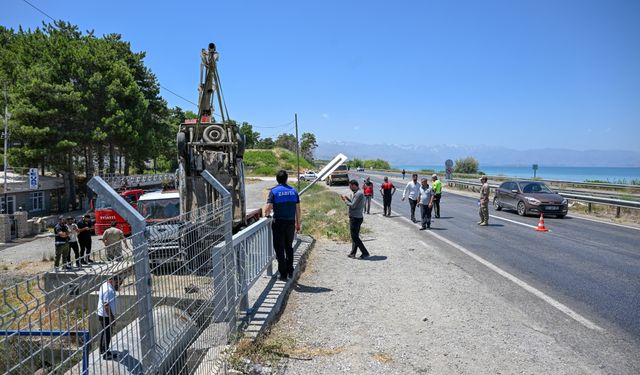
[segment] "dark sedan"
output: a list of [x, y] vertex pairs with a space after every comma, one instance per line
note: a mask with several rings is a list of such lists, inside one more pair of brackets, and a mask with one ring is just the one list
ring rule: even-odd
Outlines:
[[519, 215], [524, 216], [528, 214], [549, 214], [554, 215], [559, 218], [563, 218], [568, 213], [568, 204], [567, 199], [549, 189], [544, 183], [535, 181], [505, 181], [496, 190], [493, 202], [494, 208], [497, 210], [504, 208], [516, 210]]

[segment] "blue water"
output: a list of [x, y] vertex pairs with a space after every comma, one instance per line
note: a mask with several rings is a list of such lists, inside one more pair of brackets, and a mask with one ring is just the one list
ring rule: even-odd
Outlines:
[[[545, 179], [554, 180], [562, 180], [582, 182], [589, 180], [607, 181], [613, 183], [631, 183], [631, 181], [640, 181], [640, 168], [636, 167], [546, 167], [540, 164], [535, 176]], [[480, 166], [480, 170], [490, 176], [504, 176], [524, 178], [529, 178], [533, 177], [533, 171], [531, 167], [491, 166]], [[430, 169], [438, 171], [442, 171], [446, 168], [444, 166], [426, 165], [422, 166], [416, 165], [400, 165], [393, 168], [398, 169], [403, 169], [410, 171], [425, 169]]]

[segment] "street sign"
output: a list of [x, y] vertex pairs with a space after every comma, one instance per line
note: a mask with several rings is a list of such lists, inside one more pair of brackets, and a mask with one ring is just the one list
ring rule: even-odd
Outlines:
[[301, 195], [309, 188], [318, 181], [323, 181], [334, 171], [348, 159], [348, 157], [340, 153], [329, 162], [321, 171], [317, 173], [317, 178], [309, 185], [300, 191], [299, 194]]
[[447, 159], [445, 162], [445, 167], [446, 167], [445, 171], [446, 173], [445, 178], [447, 179], [451, 179], [452, 177], [453, 168], [452, 168], [454, 164], [452, 160], [451, 159]]
[[537, 175], [536, 171], [538, 170], [538, 164], [534, 164], [533, 163], [532, 168], [534, 172], [534, 178], [536, 178], [536, 173]]
[[39, 185], [39, 180], [38, 169], [36, 168], [30, 168], [29, 171], [28, 175], [29, 185], [29, 189], [38, 189]]

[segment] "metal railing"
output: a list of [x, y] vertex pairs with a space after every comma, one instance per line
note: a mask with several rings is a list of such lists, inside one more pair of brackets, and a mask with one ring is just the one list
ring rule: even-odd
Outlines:
[[[177, 374], [212, 373], [228, 347], [236, 338], [236, 332], [249, 289], [274, 260], [269, 219], [262, 219], [233, 237], [231, 230], [232, 205], [228, 191], [219, 191], [222, 198], [202, 208], [147, 226], [143, 217], [132, 209], [105, 181], [95, 177], [88, 185], [107, 200], [132, 226], [132, 236], [85, 255], [81, 260], [94, 263], [71, 268], [76, 259], [65, 259], [62, 269], [38, 274], [0, 288], [0, 374], [78, 374]], [[115, 324], [99, 316], [109, 315], [98, 312], [111, 288], [116, 289]], [[105, 343], [107, 336], [111, 337], [110, 344]], [[112, 354], [102, 355], [107, 348]]]
[[175, 175], [170, 173], [163, 174], [146, 174], [125, 176], [121, 175], [109, 175], [100, 177], [113, 188], [118, 189], [125, 187], [129, 188], [142, 187], [147, 187], [153, 185], [159, 185], [163, 183], [175, 183]]
[[[616, 207], [616, 216], [620, 217], [620, 208], [640, 209], [640, 201], [625, 200], [598, 196], [580, 194], [568, 193], [570, 192], [557, 191], [558, 194], [570, 200], [582, 202], [589, 204], [602, 204]], [[481, 183], [473, 181], [453, 179], [445, 181], [449, 184], [465, 186], [472, 186], [476, 187], [481, 186]], [[490, 184], [490, 189], [495, 190], [500, 185]], [[589, 206], [589, 211], [591, 211], [591, 206]]]

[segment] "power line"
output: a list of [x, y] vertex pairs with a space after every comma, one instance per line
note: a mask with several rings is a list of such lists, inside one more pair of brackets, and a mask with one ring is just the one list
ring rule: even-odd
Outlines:
[[22, 1], [30, 6], [53, 21], [55, 24], [56, 20], [55, 19], [45, 12], [34, 5], [28, 1], [26, 0], [22, 0]]
[[292, 124], [294, 122], [293, 120], [286, 123], [280, 125], [272, 126], [264, 126], [252, 125], [252, 127], [257, 128], [270, 129], [281, 128]]
[[165, 90], [187, 102], [193, 104], [197, 109], [198, 105], [196, 103], [180, 95], [166, 87], [161, 84], [159, 84], [160, 87]]

